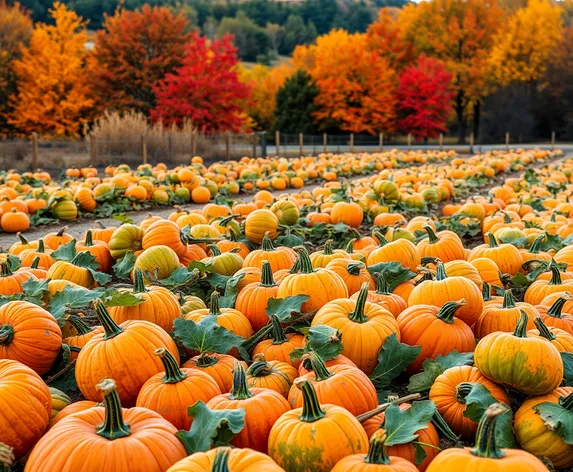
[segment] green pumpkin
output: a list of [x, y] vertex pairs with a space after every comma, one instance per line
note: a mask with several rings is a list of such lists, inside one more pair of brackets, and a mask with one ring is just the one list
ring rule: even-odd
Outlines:
[[281, 225], [291, 226], [296, 224], [300, 216], [299, 210], [297, 206], [294, 202], [287, 200], [280, 200], [271, 205], [271, 210], [277, 217]]
[[76, 219], [78, 215], [77, 205], [71, 200], [66, 199], [62, 199], [55, 204], [52, 208], [52, 212], [55, 217], [60, 220], [66, 221], [70, 221]]
[[234, 274], [243, 267], [243, 258], [238, 254], [232, 251], [224, 253], [222, 253], [216, 245], [209, 245], [208, 248], [210, 249], [212, 256], [201, 261], [210, 264], [210, 267], [213, 272], [221, 275], [230, 276]]

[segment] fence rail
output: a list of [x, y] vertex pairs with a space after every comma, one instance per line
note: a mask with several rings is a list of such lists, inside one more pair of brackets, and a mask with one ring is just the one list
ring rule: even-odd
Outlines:
[[[120, 140], [108, 140], [92, 135], [82, 140], [45, 140], [33, 135], [30, 139], [8, 140], [0, 141], [0, 169], [15, 168], [19, 170], [38, 169], [62, 169], [72, 166], [83, 166], [92, 165], [102, 167], [109, 164], [126, 163], [132, 165], [163, 162], [170, 165], [187, 164], [192, 156], [199, 155], [208, 163], [220, 160], [235, 160], [245, 157], [281, 156], [289, 158], [322, 153], [379, 152], [393, 148], [406, 149], [454, 149], [461, 153], [473, 153], [493, 149], [505, 149], [529, 144], [514, 139], [507, 132], [504, 143], [492, 144], [478, 144], [470, 134], [465, 145], [457, 145], [457, 136], [444, 135], [421, 142], [413, 139], [412, 135], [337, 135], [325, 133], [321, 135], [293, 134], [276, 132], [273, 136], [261, 131], [258, 133], [205, 135], [194, 133], [188, 134], [178, 133], [160, 136], [129, 136]], [[555, 132], [547, 140], [529, 143], [551, 148], [557, 145]]]

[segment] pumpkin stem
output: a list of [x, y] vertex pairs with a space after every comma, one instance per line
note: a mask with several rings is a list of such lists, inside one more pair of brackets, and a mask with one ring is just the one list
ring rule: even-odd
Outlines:
[[79, 316], [73, 315], [69, 315], [64, 318], [76, 329], [79, 335], [85, 335], [93, 331], [95, 329], [87, 325]]
[[326, 411], [322, 409], [316, 395], [315, 389], [310, 381], [301, 379], [295, 382], [296, 387], [302, 391], [303, 399], [303, 403], [302, 412], [299, 419], [304, 422], [314, 422], [326, 417]]
[[230, 399], [243, 400], [253, 397], [253, 396], [248, 388], [245, 369], [243, 365], [240, 361], [236, 361], [235, 364], [233, 374], [233, 384], [232, 391], [230, 395]]
[[360, 262], [355, 262], [347, 265], [347, 272], [351, 275], [355, 276], [359, 276], [360, 274], [361, 269], [365, 268], [364, 263]]
[[9, 345], [12, 341], [14, 337], [14, 330], [12, 325], [6, 324], [2, 324], [4, 325], [0, 325], [0, 346], [4, 346]]
[[362, 286], [356, 301], [355, 308], [353, 312], [349, 314], [349, 319], [354, 322], [359, 323], [364, 323], [368, 321], [368, 318], [365, 313], [365, 307], [368, 297], [369, 290], [369, 286], [368, 282], [363, 282]]
[[209, 314], [217, 316], [221, 314], [219, 304], [219, 295], [217, 291], [213, 291], [210, 298], [210, 310]]
[[92, 232], [89, 228], [86, 232], [85, 240], [84, 242], [84, 246], [88, 247], [93, 246], [93, 243]]
[[299, 266], [300, 273], [307, 274], [315, 272], [312, 265], [308, 252], [303, 246], [297, 246], [295, 249], [299, 255], [300, 267]]
[[330, 378], [333, 374], [329, 371], [324, 362], [317, 353], [313, 352], [308, 353], [303, 356], [303, 361], [309, 360], [317, 381], [322, 381]]
[[349, 240], [345, 248], [345, 250], [348, 254], [352, 254], [355, 252], [354, 249], [354, 244], [357, 240], [358, 239], [354, 238], [350, 240]]
[[228, 463], [229, 455], [231, 448], [221, 448], [218, 449], [214, 459], [212, 469], [211, 467], [211, 472], [231, 472]]
[[489, 283], [485, 282], [484, 282], [482, 286], [482, 297], [484, 301], [489, 301], [493, 300], [492, 296], [491, 295], [491, 287]]
[[443, 263], [442, 262], [438, 262], [436, 266], [436, 281], [440, 281], [446, 279], [447, 277], [445, 267]]
[[534, 254], [538, 254], [541, 252], [540, 249], [542, 241], [544, 240], [546, 236], [545, 234], [542, 234], [537, 237], [536, 237], [529, 250], [529, 253]]
[[110, 339], [120, 334], [124, 330], [119, 326], [115, 322], [111, 317], [107, 309], [104, 304], [100, 301], [95, 301], [95, 309], [96, 315], [100, 324], [104, 327], [105, 335], [105, 339]]
[[217, 357], [216, 357], [212, 355], [208, 355], [210, 354], [205, 352], [200, 354], [200, 355], [197, 359], [196, 364], [198, 367], [205, 368], [216, 364], [218, 361]]
[[325, 243], [323, 250], [323, 254], [326, 255], [331, 255], [333, 254], [333, 250], [332, 245], [333, 241], [331, 240], [327, 240]]
[[514, 336], [522, 338], [526, 338], [527, 336], [527, 330], [528, 316], [526, 312], [520, 309], [520, 317], [517, 322], [516, 325], [514, 332], [513, 331]]
[[270, 263], [266, 260], [262, 262], [262, 268], [261, 266], [262, 271], [261, 284], [262, 287], [274, 287], [276, 284], [273, 278], [273, 275]]
[[472, 389], [475, 384], [476, 383], [470, 382], [462, 382], [456, 386], [456, 400], [461, 404], [465, 404], [466, 402], [466, 397], [468, 396]]
[[284, 343], [288, 341], [288, 338], [285, 336], [283, 328], [279, 319], [275, 314], [270, 316], [271, 320], [271, 325], [270, 336], [273, 341], [273, 345], [279, 345]]
[[376, 293], [380, 295], [388, 295], [390, 294], [387, 280], [382, 274], [383, 273], [377, 273], [375, 274], [376, 284]]
[[555, 264], [554, 260], [552, 260], [549, 266], [550, 271], [552, 272], [552, 276], [549, 285], [558, 285], [562, 284], [562, 278], [561, 280], [560, 270], [557, 264]]
[[124, 422], [120, 399], [116, 389], [116, 384], [114, 380], [110, 379], [104, 379], [97, 385], [97, 389], [102, 393], [105, 405], [105, 419], [103, 424], [96, 427], [96, 433], [100, 436], [110, 440], [126, 437], [131, 435], [130, 426]]
[[387, 435], [385, 430], [381, 428], [374, 432], [370, 439], [370, 443], [369, 450], [364, 460], [365, 463], [371, 464], [382, 465], [386, 465], [390, 463], [390, 459], [387, 454], [385, 448], [385, 442], [387, 438]]
[[222, 254], [219, 248], [214, 244], [209, 244], [207, 247], [210, 252], [212, 257], [216, 257], [221, 255]]
[[30, 268], [35, 269], [39, 268], [40, 258], [39, 256], [36, 256], [33, 261], [30, 267]]
[[36, 252], [41, 253], [45, 253], [45, 245], [43, 239], [39, 239], [38, 243], [38, 247], [36, 251]]
[[382, 233], [378, 231], [374, 231], [373, 234], [374, 238], [378, 240], [379, 244], [379, 247], [383, 247], [390, 243], [389, 242]]
[[515, 308], [515, 297], [514, 297], [511, 289], [504, 291], [504, 295], [502, 307], [504, 309], [511, 308]]
[[269, 375], [273, 372], [270, 367], [263, 354], [257, 354], [253, 359], [253, 364], [248, 368], [247, 373], [249, 376], [256, 377], [264, 377]]
[[15, 460], [15, 457], [13, 453], [13, 448], [5, 444], [0, 442], [0, 472], [9, 472], [12, 470], [12, 466]]
[[6, 262], [0, 264], [0, 276], [3, 277], [7, 277], [12, 275], [12, 272], [8, 263]]
[[467, 304], [465, 298], [457, 301], [450, 301], [446, 303], [441, 307], [436, 315], [437, 318], [448, 324], [452, 324], [454, 320], [454, 316], [457, 310], [461, 307]]
[[551, 306], [547, 311], [548, 315], [555, 318], [562, 318], [562, 311], [564, 306], [567, 301], [571, 300], [571, 295], [567, 293], [563, 294], [565, 295], [559, 297]]
[[559, 405], [569, 411], [573, 411], [573, 393], [570, 394], [566, 396], [561, 396], [558, 401]]
[[266, 252], [270, 252], [275, 250], [275, 248], [269, 236], [269, 232], [266, 232], [262, 240], [261, 245], [261, 249]]
[[59, 230], [56, 234], [57, 237], [62, 237], [65, 232], [65, 230], [66, 232], [68, 228], [69, 227], [65, 226]]
[[488, 240], [489, 242], [489, 246], [490, 248], [494, 248], [499, 247], [497, 240], [494, 235], [493, 233], [487, 233]]
[[297, 257], [297, 258], [291, 269], [289, 270], [289, 274], [294, 274], [299, 272], [300, 270], [300, 257]]
[[426, 256], [426, 257], [421, 258], [421, 265], [424, 266], [431, 264], [437, 265], [438, 262], [441, 262], [439, 258]]
[[146, 293], [147, 291], [144, 281], [143, 272], [140, 268], [135, 268], [134, 273], [134, 280], [133, 293]]
[[440, 241], [434, 230], [432, 226], [427, 224], [425, 224], [421, 227], [427, 232], [430, 244], [434, 244]]
[[502, 450], [497, 447], [495, 436], [495, 430], [497, 421], [497, 417], [507, 411], [507, 407], [498, 403], [494, 403], [488, 407], [485, 413], [479, 423], [476, 435], [476, 446], [469, 451], [474, 455], [480, 457], [495, 459], [503, 458], [506, 454]]
[[165, 369], [165, 375], [161, 381], [165, 384], [172, 384], [180, 382], [187, 378], [187, 374], [180, 369], [177, 362], [171, 353], [167, 349], [163, 348], [159, 348], [155, 350], [154, 354], [160, 357]]
[[537, 316], [534, 319], [534, 323], [539, 332], [540, 335], [550, 341], [555, 341], [556, 337], [550, 330], [547, 326], [543, 321], [541, 317]]
[[19, 238], [21, 246], [22, 245], [29, 245], [29, 241], [19, 232], [17, 234], [18, 239]]

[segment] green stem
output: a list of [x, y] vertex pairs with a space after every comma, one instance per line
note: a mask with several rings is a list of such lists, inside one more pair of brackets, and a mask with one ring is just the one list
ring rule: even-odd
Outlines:
[[234, 368], [233, 375], [233, 386], [230, 398], [238, 400], [244, 400], [252, 397], [253, 396], [250, 391], [247, 384], [246, 373], [243, 365], [241, 362], [237, 361]]
[[381, 273], [376, 273], [376, 293], [380, 295], [388, 295], [390, 294], [388, 285], [387, 280]]
[[475, 383], [469, 382], [462, 382], [456, 386], [456, 400], [461, 404], [465, 404], [466, 402], [466, 398], [470, 393], [472, 390]]
[[279, 319], [276, 315], [270, 315], [271, 321], [271, 329], [269, 333], [274, 345], [279, 345], [284, 343], [288, 341], [288, 338], [285, 336], [283, 328]]
[[217, 291], [213, 291], [210, 298], [210, 310], [209, 314], [217, 316], [221, 314], [219, 304], [219, 295]]
[[45, 245], [43, 239], [39, 239], [38, 246], [36, 252], [41, 253], [45, 253]]
[[96, 315], [100, 324], [104, 327], [105, 335], [105, 339], [110, 339], [122, 333], [123, 329], [115, 323], [115, 322], [111, 317], [106, 307], [100, 300], [95, 303], [95, 309]]
[[454, 320], [454, 316], [457, 310], [461, 307], [466, 305], [465, 299], [462, 299], [458, 301], [451, 301], [446, 303], [441, 307], [436, 315], [437, 318], [448, 324], [452, 324]]
[[547, 311], [548, 316], [550, 316], [556, 318], [562, 318], [562, 311], [565, 304], [569, 299], [569, 297], [562, 296], [558, 298], [555, 301]]
[[445, 267], [443, 263], [442, 262], [438, 262], [436, 266], [436, 281], [440, 281], [446, 279], [447, 277]]
[[474, 448], [469, 451], [474, 455], [482, 458], [500, 459], [506, 455], [502, 450], [497, 447], [495, 433], [497, 417], [507, 411], [508, 408], [498, 403], [495, 403], [488, 408], [479, 423], [476, 436], [476, 443]]
[[360, 275], [360, 271], [365, 267], [363, 262], [355, 262], [347, 265], [347, 272], [351, 275], [355, 276], [359, 276]]
[[322, 409], [316, 395], [315, 389], [310, 381], [306, 380], [295, 384], [302, 391], [303, 399], [303, 404], [301, 416], [298, 418], [304, 422], [314, 422], [326, 417], [326, 411]]
[[299, 246], [294, 249], [297, 251], [299, 257], [300, 265], [299, 269], [300, 273], [307, 274], [315, 272], [312, 266], [312, 262], [311, 261], [307, 249], [301, 246]]
[[103, 397], [105, 406], [105, 419], [103, 424], [96, 427], [96, 434], [109, 440], [113, 440], [125, 437], [130, 436], [130, 426], [124, 422], [120, 399], [116, 389], [116, 385], [114, 381], [110, 379], [104, 379], [97, 386]]
[[482, 286], [482, 297], [484, 301], [490, 301], [494, 299], [491, 296], [491, 287], [489, 283], [485, 282], [484, 282]]
[[22, 245], [28, 245], [30, 244], [28, 240], [19, 232], [17, 234], [18, 239], [19, 238], [21, 246]]
[[231, 472], [228, 464], [229, 455], [231, 448], [219, 448], [216, 453], [212, 468], [211, 467], [211, 472]]
[[12, 325], [6, 324], [2, 324], [4, 325], [0, 325], [0, 345], [6, 346], [10, 344], [11, 344], [12, 341], [15, 333]]
[[266, 260], [262, 262], [262, 271], [261, 286], [264, 287], [274, 287], [276, 284], [273, 278], [273, 275], [270, 263]]
[[426, 224], [421, 227], [427, 232], [429, 240], [430, 245], [431, 244], [439, 243], [439, 239], [434, 230], [432, 226]]
[[558, 401], [559, 405], [566, 409], [566, 410], [571, 411], [573, 412], [573, 393], [570, 394], [564, 397], [560, 397]]
[[515, 297], [514, 297], [511, 289], [504, 291], [504, 295], [502, 307], [504, 309], [511, 308], [515, 308]]
[[516, 325], [514, 332], [513, 331], [514, 336], [522, 338], [526, 338], [527, 336], [527, 330], [528, 316], [526, 312], [522, 310], [520, 310], [520, 317], [517, 322]]
[[332, 255], [333, 253], [332, 242], [334, 241], [330, 240], [327, 240], [325, 243], [323, 250], [323, 254], [326, 255]]
[[30, 267], [30, 268], [35, 269], [39, 268], [40, 258], [38, 255], [37, 257], [35, 257]]
[[387, 454], [385, 448], [385, 443], [387, 436], [385, 429], [378, 429], [372, 436], [370, 440], [369, 450], [364, 460], [365, 463], [377, 465], [386, 465], [390, 464], [390, 459]]
[[424, 266], [431, 264], [437, 265], [438, 262], [440, 262], [440, 259], [438, 258], [428, 256], [426, 257], [421, 258], [421, 265]]
[[550, 341], [555, 341], [556, 337], [550, 330], [547, 326], [543, 321], [541, 317], [538, 316], [534, 318], [534, 323], [538, 330], [541, 336], [545, 338]]
[[218, 361], [217, 357], [211, 356], [205, 352], [200, 355], [197, 359], [196, 364], [199, 367], [204, 368], [215, 365]]
[[270, 233], [266, 232], [261, 243], [261, 249], [266, 252], [271, 252], [275, 250], [275, 248], [273, 244], [271, 239], [269, 238], [269, 234]]
[[378, 240], [379, 242], [379, 247], [383, 247], [390, 243], [389, 242], [382, 233], [378, 231], [374, 231], [373, 234], [374, 238]]
[[265, 358], [264, 355], [261, 354], [256, 356], [253, 360], [253, 364], [247, 369], [247, 374], [252, 377], [264, 377], [270, 375], [272, 372], [272, 370]]
[[13, 453], [13, 448], [8, 446], [5, 444], [0, 442], [0, 472], [12, 472], [12, 466], [15, 460], [15, 457]]
[[328, 369], [323, 361], [318, 354], [314, 352], [311, 352], [305, 355], [305, 357], [310, 360], [311, 365], [317, 381], [321, 381], [325, 380], [329, 378], [333, 375]]
[[172, 384], [180, 382], [187, 378], [187, 374], [180, 369], [177, 362], [171, 353], [167, 349], [163, 348], [155, 349], [155, 354], [160, 358], [164, 366], [165, 370], [165, 375], [161, 381], [165, 384]]
[[85, 243], [84, 241], [84, 246], [88, 247], [93, 246], [93, 243], [92, 232], [89, 228], [86, 232]]
[[84, 335], [88, 334], [94, 330], [94, 328], [87, 325], [79, 316], [74, 315], [70, 315], [65, 318], [77, 331], [79, 335]]
[[146, 293], [147, 291], [144, 280], [143, 271], [139, 268], [135, 268], [134, 273], [134, 282], [133, 293]]
[[542, 241], [544, 240], [546, 235], [542, 234], [537, 237], [536, 237], [529, 250], [529, 253], [534, 254], [538, 254], [541, 252], [540, 249]]
[[354, 322], [359, 323], [364, 323], [368, 321], [368, 318], [365, 313], [365, 306], [367, 301], [369, 289], [369, 285], [366, 281], [362, 286], [356, 301], [355, 308], [353, 312], [349, 314], [349, 319]]
[[562, 281], [559, 268], [556, 263], [555, 265], [553, 259], [549, 267], [549, 268], [552, 273], [552, 276], [549, 285], [561, 285]]
[[489, 246], [490, 248], [494, 248], [499, 247], [497, 240], [494, 235], [493, 233], [487, 233], [487, 235], [489, 242]]
[[7, 277], [12, 275], [12, 272], [8, 263], [6, 262], [0, 264], [0, 277]]
[[207, 247], [210, 252], [212, 257], [216, 257], [221, 255], [222, 254], [219, 248], [214, 244], [209, 244]]
[[354, 239], [349, 240], [345, 248], [345, 250], [348, 254], [352, 254], [355, 252], [354, 249], [354, 242], [356, 241], [355, 237]]

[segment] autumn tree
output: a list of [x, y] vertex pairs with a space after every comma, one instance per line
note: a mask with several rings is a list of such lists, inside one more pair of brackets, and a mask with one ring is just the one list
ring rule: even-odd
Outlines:
[[397, 15], [392, 15], [392, 9], [384, 8], [379, 11], [378, 18], [369, 27], [366, 33], [367, 37], [367, 44], [368, 48], [374, 50], [382, 57], [386, 58], [394, 69], [399, 70], [411, 62], [414, 58], [414, 51], [412, 43], [403, 39], [400, 26], [397, 20]]
[[255, 65], [252, 69], [242, 68], [240, 76], [241, 81], [251, 88], [250, 98], [247, 105], [247, 113], [253, 121], [254, 128], [258, 130], [269, 130], [273, 129], [276, 118], [275, 112], [277, 91], [281, 88], [285, 81], [293, 72], [292, 68], [286, 64], [281, 65], [271, 68], [261, 65]]
[[166, 75], [165, 79], [159, 82], [154, 88], [157, 99], [156, 107], [151, 111], [151, 118], [155, 121], [161, 121], [166, 125], [179, 125], [189, 118], [200, 132], [211, 133], [231, 131], [238, 132], [247, 118], [242, 106], [249, 97], [249, 87], [240, 81], [236, 67], [238, 63], [237, 52], [229, 35], [209, 43], [206, 38], [193, 33], [187, 46], [182, 65]]
[[70, 11], [62, 4], [56, 2], [51, 12], [54, 25], [37, 24], [31, 38], [29, 46], [23, 49], [21, 58], [12, 62], [17, 79], [18, 93], [10, 98], [10, 105], [14, 108], [7, 121], [24, 134], [35, 132], [56, 136], [77, 136], [85, 123], [89, 120], [94, 103], [93, 95], [87, 79], [90, 72], [86, 66], [87, 54], [85, 46], [87, 39], [85, 24], [74, 12]]
[[544, 76], [550, 59], [554, 54], [562, 38], [563, 30], [561, 16], [561, 8], [545, 0], [530, 0], [527, 6], [518, 10], [496, 36], [495, 43], [490, 56], [489, 66], [494, 82], [502, 87], [506, 86], [512, 83], [531, 83], [537, 81]]
[[311, 76], [306, 71], [299, 69], [295, 73], [285, 80], [284, 84], [278, 91], [276, 97], [276, 105], [275, 114], [276, 118], [274, 130], [289, 134], [300, 133], [312, 134], [316, 133], [316, 128], [313, 115], [316, 110], [315, 101], [319, 91]]
[[405, 133], [411, 133], [418, 139], [436, 138], [440, 132], [447, 132], [446, 124], [451, 108], [451, 101], [454, 95], [451, 89], [452, 74], [446, 71], [444, 65], [441, 61], [421, 55], [415, 64], [406, 68], [399, 77], [399, 85], [398, 96], [401, 118], [398, 124], [398, 129]]
[[0, 0], [0, 135], [14, 131], [8, 127], [6, 117], [10, 114], [9, 99], [10, 95], [16, 93], [16, 75], [13, 66], [13, 61], [21, 58], [22, 47], [27, 46], [31, 37], [33, 28], [31, 19], [22, 9], [19, 3], [16, 3], [12, 6], [7, 6], [3, 0]]
[[188, 23], [182, 11], [176, 16], [167, 8], [144, 5], [141, 10], [133, 11], [118, 9], [113, 16], [106, 17], [103, 30], [98, 31], [96, 35], [94, 54], [97, 65], [92, 78], [93, 85], [103, 102], [102, 106], [121, 110], [134, 109], [148, 114], [155, 105], [155, 87], [167, 74], [172, 72], [182, 64], [186, 51], [185, 46], [190, 37], [190, 33], [185, 33]]
[[460, 144], [465, 141], [468, 109], [473, 104], [474, 120], [474, 133], [478, 133], [480, 103], [487, 92], [485, 71], [494, 42], [496, 33], [501, 25], [504, 15], [496, 0], [432, 0], [414, 4], [410, 4], [403, 9], [399, 17], [399, 23], [403, 38], [411, 43], [417, 52], [440, 59], [445, 63], [447, 70], [453, 74], [454, 100], [454, 108], [457, 116], [459, 139]]
[[365, 34], [350, 34], [342, 30], [334, 30], [328, 34], [318, 38], [316, 44], [308, 46], [300, 46], [295, 49], [293, 58], [296, 67], [305, 68], [318, 86], [319, 93], [315, 100], [316, 110], [313, 117], [322, 129], [336, 128], [355, 133], [366, 133], [377, 134], [383, 131], [392, 131], [395, 125], [396, 109], [396, 75], [389, 62], [374, 51], [367, 48], [367, 39]]

